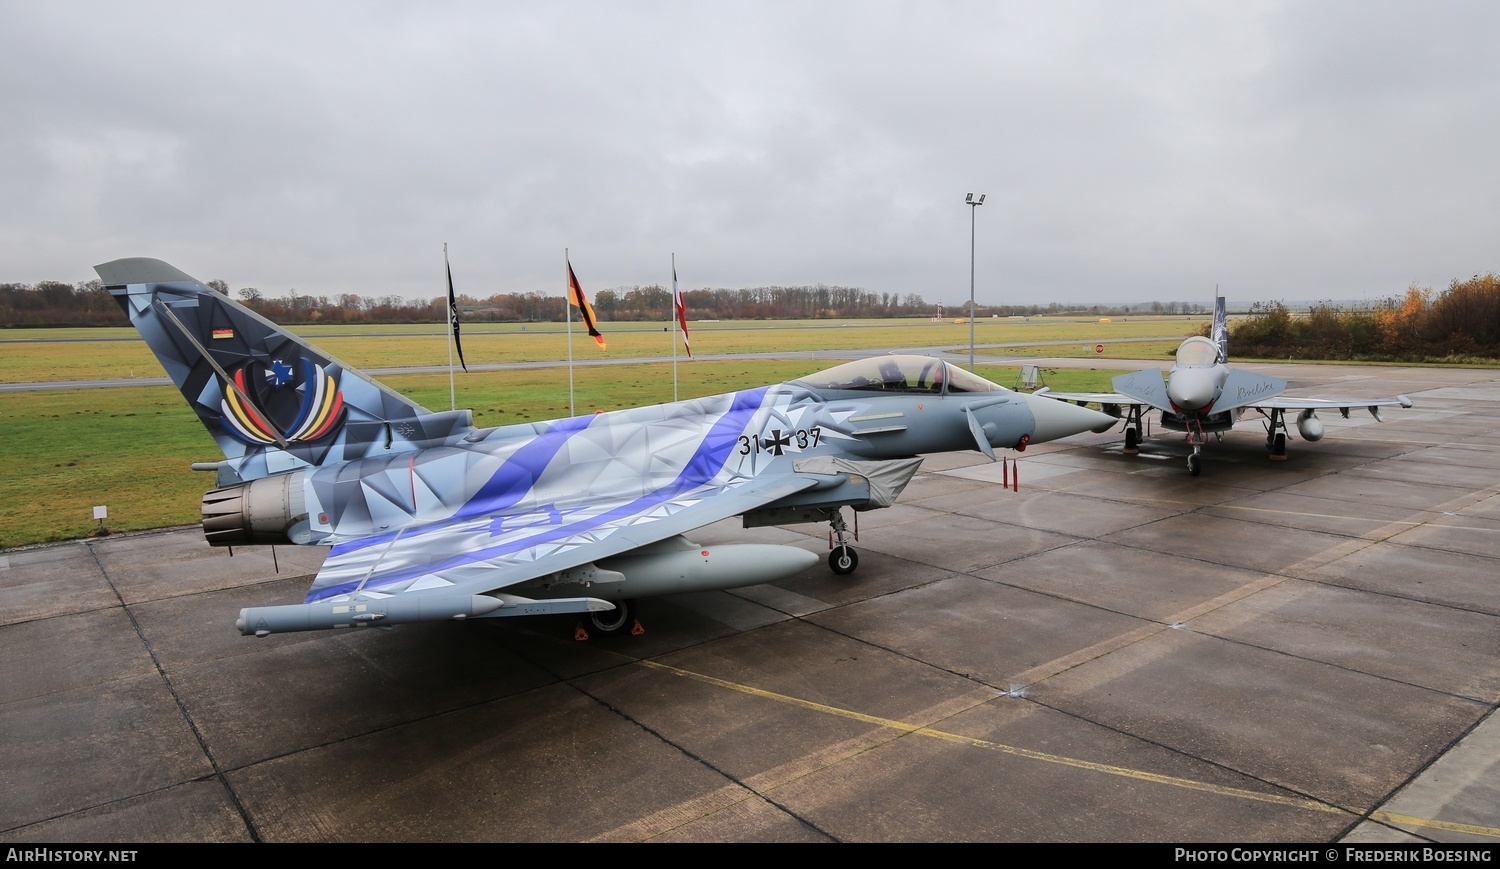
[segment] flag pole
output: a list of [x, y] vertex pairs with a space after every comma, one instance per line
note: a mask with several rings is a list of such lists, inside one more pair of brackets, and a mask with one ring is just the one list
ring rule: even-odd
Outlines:
[[448, 261], [447, 245], [445, 241], [444, 246], [444, 255], [447, 284], [447, 307], [450, 330], [449, 353], [450, 385], [450, 410], [456, 410], [456, 394], [454, 382], [453, 356], [456, 349], [459, 364], [467, 373], [467, 367], [463, 355], [460, 337], [460, 316], [452, 279], [451, 266]]
[[687, 324], [685, 299], [680, 290], [675, 265], [675, 251], [672, 255], [673, 298], [672, 305], [673, 310], [672, 315], [674, 321], [673, 356], [674, 390], [674, 401], [678, 400], [677, 358], [676, 349], [676, 332], [680, 327], [683, 346], [687, 355], [691, 360], [692, 356]]
[[566, 279], [568, 283], [565, 293], [566, 332], [568, 353], [567, 357], [568, 365], [569, 393], [569, 416], [576, 416], [575, 406], [573, 360], [571, 337], [571, 310], [572, 306], [571, 289], [572, 271], [567, 247], [565, 249], [565, 255]]
[[450, 410], [456, 410], [456, 393], [453, 351], [453, 331], [455, 324], [455, 316], [451, 270], [451, 266], [448, 260], [448, 245], [444, 241], [443, 246], [445, 269], [447, 275], [449, 295], [449, 337], [448, 344], [450, 387]]
[[567, 271], [568, 287], [567, 293], [568, 355], [570, 414], [575, 415], [574, 396], [573, 353], [571, 339], [571, 309], [576, 303], [580, 312], [580, 320], [587, 328], [589, 334], [602, 351], [606, 349], [606, 340], [597, 327], [597, 318], [585, 295], [568, 258], [568, 251], [565, 247], [565, 263]]
[[675, 252], [671, 252], [671, 257], [673, 281], [673, 291], [670, 315], [673, 322], [671, 334], [673, 373], [673, 401], [677, 403], [679, 399], [678, 388], [678, 375], [676, 347], [677, 343], [677, 279], [675, 267]]

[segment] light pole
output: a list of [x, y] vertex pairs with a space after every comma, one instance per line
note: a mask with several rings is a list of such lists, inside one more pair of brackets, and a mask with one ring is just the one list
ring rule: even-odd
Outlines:
[[971, 281], [970, 304], [970, 341], [969, 370], [974, 373], [975, 363], [975, 217], [975, 209], [984, 203], [985, 195], [981, 193], [977, 201], [970, 192], [966, 197], [966, 203], [971, 206]]

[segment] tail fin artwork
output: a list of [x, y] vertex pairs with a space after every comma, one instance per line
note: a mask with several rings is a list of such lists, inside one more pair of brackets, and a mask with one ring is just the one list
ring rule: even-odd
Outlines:
[[227, 457], [219, 467], [219, 485], [251, 480], [299, 468], [439, 445], [473, 429], [470, 410], [435, 414], [372, 380], [165, 262], [149, 258], [126, 258], [95, 266], [97, 273]]
[[1216, 287], [1214, 317], [1210, 339], [1218, 346], [1220, 355], [1220, 362], [1228, 362], [1228, 342], [1226, 301], [1224, 297], [1219, 295]]

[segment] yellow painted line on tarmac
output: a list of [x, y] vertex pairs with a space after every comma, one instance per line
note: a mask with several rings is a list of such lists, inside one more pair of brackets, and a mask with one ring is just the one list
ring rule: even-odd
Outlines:
[[1427, 819], [1381, 811], [1371, 812], [1370, 819], [1400, 825], [1421, 827], [1474, 835], [1500, 838], [1500, 828]]
[[1364, 521], [1375, 522], [1385, 525], [1402, 525], [1417, 526], [1431, 523], [1426, 521], [1400, 520], [1383, 520], [1361, 517], [1288, 510], [1271, 508], [1261, 508], [1230, 504], [1210, 505], [1211, 508], [1301, 517], [1318, 518], [1345, 521]]
[[1193, 790], [1334, 814], [1354, 814], [1344, 809], [1306, 798], [1283, 796], [1218, 785], [1144, 771], [1046, 753], [934, 729], [924, 726], [866, 714], [814, 702], [740, 684], [650, 661], [642, 660], [642, 665], [749, 695], [869, 724], [1026, 758], [1117, 776]]
[[[740, 693], [872, 725], [1039, 761], [1120, 777], [1222, 796], [1285, 806], [1323, 813], [1355, 816], [1356, 812], [1311, 799], [1273, 794], [1226, 786], [1031, 750], [823, 704], [726, 680], [648, 660], [639, 660], [640, 665]], [[1375, 811], [1370, 817], [1384, 822], [1434, 828], [1500, 838], [1500, 828], [1452, 823]]]

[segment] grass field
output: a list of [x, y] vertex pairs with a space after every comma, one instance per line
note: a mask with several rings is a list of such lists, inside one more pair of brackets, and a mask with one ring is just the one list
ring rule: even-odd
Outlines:
[[[97, 524], [91, 518], [95, 504], [109, 507], [108, 529], [121, 531], [197, 523], [202, 493], [213, 486], [212, 474], [190, 472], [189, 463], [222, 459], [213, 442], [174, 387], [143, 387], [7, 394], [0, 405], [5, 434], [0, 443], [0, 548], [86, 536]], [[481, 427], [568, 416], [567, 370], [551, 369], [473, 373], [459, 377], [459, 405], [473, 408]], [[671, 365], [663, 363], [575, 369], [576, 407], [580, 414], [665, 402], [672, 399]], [[805, 360], [789, 362], [698, 361], [679, 365], [679, 394], [683, 399], [773, 383], [813, 373], [819, 367]], [[447, 375], [399, 375], [381, 381], [435, 411], [450, 406]], [[1045, 375], [1049, 386], [1061, 390], [1100, 390], [1107, 387], [1111, 371], [1062, 369]], [[1017, 367], [978, 366], [979, 373], [1007, 387], [1016, 381]]]
[[[886, 320], [834, 324], [827, 321], [744, 321], [698, 325], [692, 331], [694, 349], [700, 356], [892, 347], [968, 348], [968, 325]], [[132, 329], [0, 329], [0, 382], [41, 382], [162, 376], [160, 367]], [[1006, 355], [1091, 357], [1095, 343], [1106, 342], [1105, 358], [1155, 358], [1174, 348], [1180, 339], [1207, 320], [1134, 316], [1125, 321], [1103, 324], [1092, 321], [1033, 318], [1030, 322], [980, 319], [976, 326], [976, 344], [1031, 343], [1044, 346], [1005, 348]], [[358, 369], [448, 364], [447, 336], [440, 325], [398, 326], [321, 326], [296, 329], [334, 356]], [[470, 364], [560, 360], [567, 357], [566, 334], [559, 323], [522, 326], [514, 324], [466, 324], [463, 336], [465, 356]], [[672, 337], [660, 324], [604, 324], [609, 358], [671, 356]], [[573, 352], [578, 359], [597, 358], [602, 354], [588, 337], [575, 333]], [[1127, 343], [1141, 338], [1168, 338], [1143, 344]]]
[[[218, 450], [174, 388], [139, 388], [8, 394], [0, 406], [0, 420], [7, 426], [0, 450], [0, 548], [79, 537], [93, 529], [92, 506], [109, 507], [108, 529], [133, 530], [197, 522], [201, 493], [212, 486], [211, 476], [187, 471], [190, 462], [219, 460]], [[967, 348], [967, 323], [881, 320], [877, 321], [745, 321], [699, 324], [692, 331], [699, 356], [738, 353], [792, 353], [815, 350], [897, 347]], [[132, 328], [0, 330], [0, 382], [36, 382], [162, 376], [162, 369]], [[1108, 341], [1101, 365], [1110, 358], [1165, 358], [1178, 340], [1131, 340], [1189, 333], [1203, 320], [1140, 317], [1107, 324], [1088, 319], [979, 320], [976, 325], [976, 343], [1068, 342], [1003, 349], [1004, 356], [1095, 356], [1093, 345]], [[474, 409], [476, 425], [487, 426], [568, 416], [566, 369], [460, 373], [459, 405]], [[447, 342], [441, 326], [396, 325], [388, 326], [313, 326], [294, 329], [343, 361], [360, 369], [447, 364]], [[673, 388], [669, 363], [575, 369], [576, 404], [579, 414], [671, 401]], [[465, 324], [465, 354], [470, 363], [562, 360], [568, 354], [563, 324]], [[805, 360], [741, 362], [700, 359], [678, 365], [681, 398], [726, 392], [796, 378], [823, 367]], [[658, 324], [604, 324], [611, 359], [671, 355], [671, 335]], [[384, 376], [383, 382], [433, 410], [449, 407], [448, 376], [412, 374]], [[1048, 385], [1063, 390], [1105, 389], [1111, 372], [1064, 370], [1047, 373]], [[1017, 368], [980, 365], [979, 372], [1008, 387], [1016, 381]], [[575, 333], [573, 353], [579, 359], [599, 358], [601, 353], [586, 336]]]

